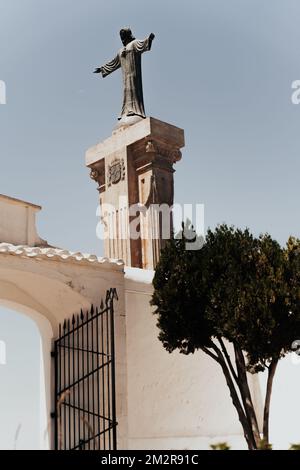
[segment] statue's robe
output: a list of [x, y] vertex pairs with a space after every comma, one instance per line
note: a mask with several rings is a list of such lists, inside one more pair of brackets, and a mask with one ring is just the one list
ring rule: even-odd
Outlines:
[[104, 77], [121, 67], [123, 76], [124, 94], [122, 111], [119, 120], [126, 116], [134, 116], [136, 115], [145, 118], [145, 114], [142, 83], [141, 58], [142, 53], [151, 49], [152, 42], [149, 37], [144, 40], [133, 40], [119, 51], [116, 57], [111, 61], [101, 67], [102, 76]]

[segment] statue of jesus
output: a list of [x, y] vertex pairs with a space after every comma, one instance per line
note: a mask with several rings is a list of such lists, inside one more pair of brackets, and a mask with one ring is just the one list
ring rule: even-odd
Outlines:
[[118, 53], [114, 59], [102, 66], [96, 69], [93, 73], [101, 73], [103, 77], [105, 77], [121, 67], [123, 76], [124, 94], [122, 111], [120, 116], [118, 119], [120, 120], [129, 116], [137, 116], [145, 119], [145, 113], [143, 96], [141, 62], [141, 55], [142, 53], [151, 49], [152, 42], [155, 36], [152, 32], [145, 40], [136, 40], [133, 36], [132, 31], [128, 28], [120, 30], [120, 36], [124, 47], [120, 49]]

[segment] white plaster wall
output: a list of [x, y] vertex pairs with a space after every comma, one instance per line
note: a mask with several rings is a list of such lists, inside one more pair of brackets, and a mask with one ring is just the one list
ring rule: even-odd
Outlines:
[[0, 195], [0, 242], [9, 242], [16, 245], [29, 245], [33, 246], [36, 244], [41, 244], [46, 243], [38, 237], [35, 222], [36, 214], [41, 208], [37, 206], [5, 196]]
[[[207, 449], [211, 443], [225, 441], [229, 442], [233, 448], [246, 448], [241, 427], [236, 412], [233, 407], [225, 380], [219, 366], [202, 352], [198, 352], [193, 355], [185, 356], [175, 352], [169, 355], [157, 338], [158, 332], [156, 321], [149, 304], [152, 292], [151, 280], [153, 275], [151, 271], [142, 271], [127, 267], [125, 283], [128, 374], [128, 403], [129, 449]], [[255, 397], [259, 395], [256, 386]]]

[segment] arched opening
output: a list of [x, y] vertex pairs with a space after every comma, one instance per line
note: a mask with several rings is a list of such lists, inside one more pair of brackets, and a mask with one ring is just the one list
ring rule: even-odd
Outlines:
[[50, 386], [51, 378], [50, 374], [51, 366], [50, 352], [51, 348], [52, 330], [49, 322], [27, 307], [0, 299], [0, 381], [1, 385], [0, 416], [0, 450], [27, 450], [50, 449], [50, 409], [51, 405]]

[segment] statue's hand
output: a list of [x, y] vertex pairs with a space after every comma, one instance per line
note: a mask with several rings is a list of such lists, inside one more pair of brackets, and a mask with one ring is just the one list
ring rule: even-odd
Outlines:
[[100, 68], [96, 68], [94, 72], [95, 73], [101, 73], [102, 70], [101, 67]]
[[152, 32], [149, 36], [149, 38], [151, 41], [155, 38], [155, 34], [153, 33]]

